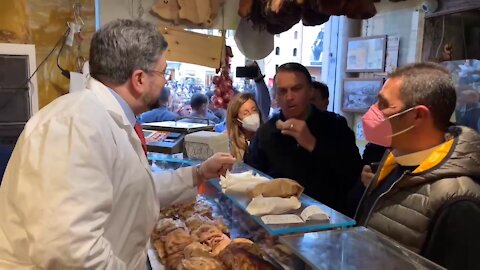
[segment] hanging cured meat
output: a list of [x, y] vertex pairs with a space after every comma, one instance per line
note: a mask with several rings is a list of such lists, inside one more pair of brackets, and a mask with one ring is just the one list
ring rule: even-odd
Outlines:
[[254, 1], [255, 0], [240, 0], [239, 3], [238, 15], [242, 17], [243, 18], [248, 17], [251, 13], [253, 7]]
[[320, 25], [328, 21], [330, 16], [324, 13], [318, 11], [320, 10], [317, 5], [317, 1], [313, 0], [306, 0], [303, 6], [302, 13], [302, 21], [303, 25], [307, 26], [311, 26]]
[[302, 16], [302, 6], [295, 1], [275, 0], [266, 1], [266, 3], [264, 6], [264, 12], [266, 21], [267, 31], [273, 34], [278, 34], [288, 30], [296, 24], [298, 23]]
[[[367, 19], [372, 17], [377, 13], [373, 2], [378, 2], [378, 0], [240, 0], [238, 14], [252, 22], [255, 28], [263, 30], [266, 29], [272, 34], [277, 34], [288, 30], [302, 19], [304, 25], [310, 26], [324, 24], [332, 14], [339, 16], [344, 15], [353, 19]], [[405, 0], [389, 0], [393, 2], [403, 1]]]

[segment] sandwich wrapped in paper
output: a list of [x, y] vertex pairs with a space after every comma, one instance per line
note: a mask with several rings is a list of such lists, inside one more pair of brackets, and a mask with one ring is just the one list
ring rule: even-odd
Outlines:
[[264, 197], [277, 197], [288, 198], [292, 196], [299, 198], [305, 188], [293, 180], [285, 178], [279, 178], [267, 182], [263, 182], [259, 184], [248, 190], [247, 194], [250, 198], [254, 198], [261, 195]]
[[256, 215], [281, 214], [298, 209], [301, 207], [301, 203], [297, 197], [293, 196], [289, 198], [271, 197], [267, 197], [260, 196], [253, 198], [249, 204], [246, 209], [250, 215]]
[[231, 194], [245, 194], [248, 190], [253, 188], [258, 184], [269, 181], [269, 179], [261, 176], [254, 175], [253, 171], [246, 171], [248, 172], [238, 173], [234, 174], [234, 173], [227, 172], [225, 176], [220, 176], [220, 184], [222, 187], [224, 193]]

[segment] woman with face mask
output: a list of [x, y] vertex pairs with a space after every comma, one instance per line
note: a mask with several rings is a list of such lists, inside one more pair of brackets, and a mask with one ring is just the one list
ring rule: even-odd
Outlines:
[[254, 96], [249, 93], [243, 93], [237, 95], [229, 104], [227, 110], [227, 132], [230, 139], [230, 152], [237, 160], [242, 161], [250, 141], [254, 136], [257, 130], [262, 123], [262, 117]]

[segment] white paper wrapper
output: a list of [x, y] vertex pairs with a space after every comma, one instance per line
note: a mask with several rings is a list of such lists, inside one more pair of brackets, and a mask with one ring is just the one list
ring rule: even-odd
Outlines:
[[258, 184], [269, 180], [264, 177], [254, 175], [252, 170], [246, 172], [234, 174], [229, 172], [226, 173], [225, 177], [223, 176], [220, 177], [220, 184], [222, 187], [224, 193], [232, 194], [233, 193], [238, 193], [242, 194], [246, 192], [254, 187]]
[[246, 209], [250, 215], [269, 215], [282, 214], [294, 210], [301, 208], [301, 203], [297, 197], [293, 196], [289, 198], [271, 197], [265, 197], [260, 196], [253, 198], [249, 204]]

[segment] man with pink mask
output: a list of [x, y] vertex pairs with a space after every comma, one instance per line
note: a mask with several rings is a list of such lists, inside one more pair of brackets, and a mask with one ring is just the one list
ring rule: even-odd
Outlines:
[[480, 135], [470, 128], [450, 125], [449, 119], [455, 108], [456, 100], [455, 88], [449, 73], [438, 65], [429, 63], [419, 63], [404, 67], [391, 74], [378, 96], [378, 102], [372, 106], [362, 119], [365, 136], [370, 142], [390, 148], [369, 184], [357, 210], [356, 218], [359, 224], [375, 230], [391, 238], [410, 250], [426, 257], [449, 269], [480, 269], [480, 262], [476, 257], [480, 249], [480, 160]]

